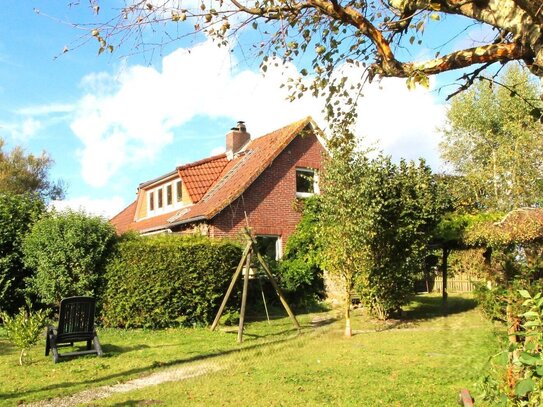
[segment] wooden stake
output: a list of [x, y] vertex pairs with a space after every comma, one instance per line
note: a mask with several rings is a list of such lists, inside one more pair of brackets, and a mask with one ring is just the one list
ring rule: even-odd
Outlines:
[[230, 284], [212, 325], [211, 327], [211, 331], [214, 331], [218, 324], [230, 295], [245, 263], [247, 257], [249, 253], [252, 248], [252, 244], [253, 243], [249, 242], [243, 252], [242, 257], [235, 272], [233, 276]]
[[241, 308], [240, 313], [240, 317], [238, 331], [238, 337], [237, 339], [238, 343], [242, 343], [243, 339], [244, 320], [245, 318], [246, 305], [248, 290], [249, 277], [251, 261], [251, 251], [249, 251], [246, 262], [244, 278], [243, 287]]

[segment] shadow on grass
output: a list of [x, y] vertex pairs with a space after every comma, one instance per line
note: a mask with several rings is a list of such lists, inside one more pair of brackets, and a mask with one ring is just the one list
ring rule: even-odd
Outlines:
[[[165, 362], [159, 362], [155, 361], [148, 365], [93, 379], [76, 382], [52, 384], [38, 389], [29, 390], [15, 393], [5, 394], [0, 393], [0, 401], [14, 401], [14, 405], [22, 402], [26, 402], [24, 398], [30, 395], [42, 392], [61, 389], [68, 389], [82, 385], [107, 385], [107, 382], [117, 378], [122, 378], [128, 381], [134, 379], [138, 375], [145, 372], [150, 373], [153, 369], [160, 368], [164, 368], [191, 363], [192, 362], [201, 361], [231, 354], [239, 353], [260, 348], [268, 345], [284, 343], [292, 340], [298, 337], [293, 335], [292, 337], [267, 341], [259, 344], [250, 345], [239, 348], [235, 348], [223, 351], [211, 352]], [[74, 393], [68, 393], [59, 397], [66, 397]], [[77, 391], [82, 391], [85, 389], [81, 389]], [[115, 347], [121, 349], [121, 347]]]
[[444, 302], [441, 296], [433, 296], [423, 295], [414, 297], [413, 305], [411, 309], [407, 310], [404, 319], [409, 320], [426, 320], [438, 317], [462, 313], [472, 310], [477, 306], [477, 302], [474, 298], [470, 298], [459, 296], [449, 296], [446, 302]]
[[159, 400], [152, 400], [142, 399], [140, 400], [129, 400], [118, 403], [112, 404], [111, 407], [134, 407], [151, 406], [163, 404], [163, 402]]
[[383, 322], [378, 329], [378, 331], [388, 330], [416, 325], [422, 322], [437, 318], [463, 313], [472, 310], [478, 305], [476, 299], [466, 297], [451, 295], [445, 303], [441, 296], [427, 295], [417, 295], [413, 300], [409, 307], [399, 319], [391, 319]]
[[14, 351], [12, 350], [15, 349], [15, 346], [14, 346], [10, 343], [6, 341], [0, 340], [0, 353], [6, 353], [10, 351]]

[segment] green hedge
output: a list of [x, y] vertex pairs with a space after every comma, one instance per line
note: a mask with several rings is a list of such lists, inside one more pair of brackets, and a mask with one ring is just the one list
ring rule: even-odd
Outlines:
[[121, 242], [117, 248], [117, 252], [107, 266], [106, 275], [107, 286], [104, 294], [103, 321], [106, 326], [131, 328], [136, 327], [159, 328], [181, 324], [207, 324], [212, 320], [225, 293], [234, 271], [241, 257], [242, 249], [231, 242], [201, 238], [173, 236], [161, 236], [159, 237], [139, 237]]

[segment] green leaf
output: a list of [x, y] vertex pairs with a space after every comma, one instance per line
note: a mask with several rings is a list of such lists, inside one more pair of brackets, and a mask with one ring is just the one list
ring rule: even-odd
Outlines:
[[525, 365], [534, 366], [540, 363], [541, 362], [541, 358], [540, 357], [536, 357], [533, 355], [529, 353], [525, 352], [521, 352], [520, 356], [519, 357], [519, 361]]
[[520, 290], [518, 291], [521, 296], [521, 297], [525, 298], [530, 299], [532, 298], [530, 294], [527, 290]]
[[516, 384], [515, 389], [515, 394], [522, 397], [526, 395], [528, 393], [533, 391], [535, 387], [535, 384], [533, 380], [528, 378], [529, 379], [525, 379], [521, 380]]

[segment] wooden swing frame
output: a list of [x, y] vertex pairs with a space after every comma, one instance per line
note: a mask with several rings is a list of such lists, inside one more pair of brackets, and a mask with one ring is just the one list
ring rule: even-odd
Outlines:
[[300, 332], [301, 328], [294, 314], [288, 304], [284, 296], [270, 270], [264, 259], [257, 249], [255, 237], [253, 237], [248, 228], [244, 228], [244, 233], [247, 240], [247, 244], [244, 250], [240, 261], [233, 276], [224, 298], [211, 327], [211, 331], [215, 330], [224, 311], [226, 304], [241, 273], [245, 266], [245, 270], [243, 284], [242, 298], [237, 341], [239, 343], [243, 342], [243, 334], [247, 297], [251, 260], [252, 256], [256, 256], [257, 260], [261, 265], [269, 279], [282, 304], [297, 330]]

